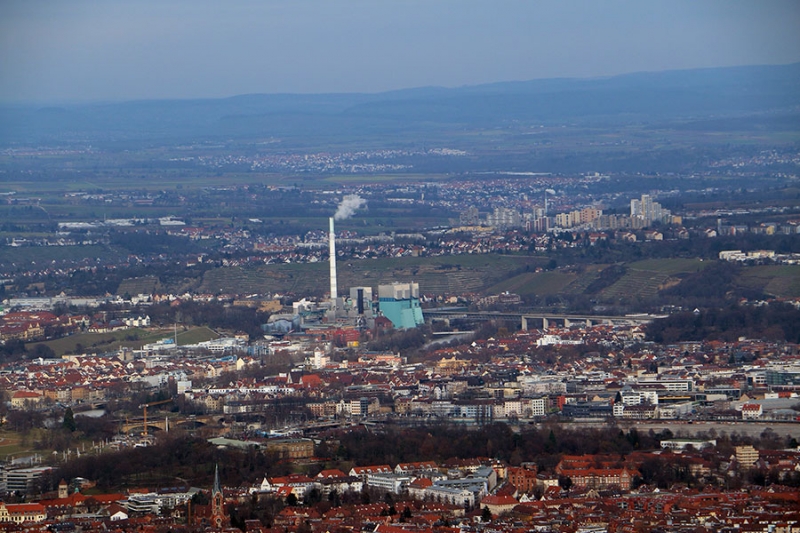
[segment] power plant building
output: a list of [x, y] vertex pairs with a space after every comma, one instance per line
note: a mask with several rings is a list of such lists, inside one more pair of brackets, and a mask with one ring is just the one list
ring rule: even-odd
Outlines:
[[[330, 323], [339, 322], [350, 322], [358, 328], [367, 328], [371, 329], [374, 325], [375, 316], [372, 303], [373, 292], [371, 287], [350, 287], [349, 298], [343, 298], [339, 295], [337, 283], [336, 244], [335, 224], [333, 216], [329, 221], [329, 241], [330, 299], [326, 314]], [[424, 323], [419, 296], [419, 285], [413, 282], [408, 283], [395, 283], [387, 285], [378, 285], [379, 311], [391, 322], [395, 328], [402, 329], [414, 328]]]
[[411, 283], [396, 283], [385, 285], [379, 285], [378, 289], [379, 303], [379, 308], [383, 315], [390, 320], [395, 328], [402, 329], [414, 328], [424, 323], [419, 297], [419, 283], [409, 282]]
[[348, 319], [352, 320], [357, 327], [371, 329], [374, 327], [374, 320], [375, 316], [373, 308], [373, 289], [370, 287], [350, 287], [350, 297], [345, 304]]
[[371, 287], [350, 287], [350, 303], [352, 313], [356, 316], [365, 316], [369, 318], [373, 317], [372, 308], [372, 297], [373, 293]]

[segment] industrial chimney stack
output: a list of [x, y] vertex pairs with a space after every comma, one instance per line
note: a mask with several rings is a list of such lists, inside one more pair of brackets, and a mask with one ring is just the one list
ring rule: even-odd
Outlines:
[[335, 242], [334, 219], [332, 216], [329, 220], [329, 254], [330, 276], [330, 297], [332, 304], [335, 308], [338, 296], [337, 285], [336, 260], [336, 247]]

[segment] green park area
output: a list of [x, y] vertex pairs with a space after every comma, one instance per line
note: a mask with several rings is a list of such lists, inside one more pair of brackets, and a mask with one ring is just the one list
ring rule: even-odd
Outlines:
[[33, 452], [33, 445], [28, 441], [31, 439], [24, 439], [23, 436], [16, 432], [4, 429], [0, 431], [0, 460], [7, 460], [25, 453]]

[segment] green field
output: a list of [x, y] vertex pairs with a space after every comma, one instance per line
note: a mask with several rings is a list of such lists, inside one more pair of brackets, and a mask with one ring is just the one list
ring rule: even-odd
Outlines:
[[23, 439], [18, 433], [10, 431], [4, 430], [0, 432], [0, 459], [5, 459], [33, 451], [33, 444], [23, 444]]
[[795, 298], [800, 297], [800, 265], [762, 265], [760, 266], [746, 267], [738, 280], [740, 284], [749, 288], [762, 290], [766, 293], [778, 297]]
[[[29, 344], [26, 348], [30, 351], [40, 344], [50, 347], [58, 356], [79, 351], [84, 351], [89, 353], [98, 352], [108, 352], [115, 351], [123, 347], [135, 349], [141, 348], [145, 344], [152, 343], [165, 338], [173, 336], [174, 332], [170, 329], [147, 330], [136, 328], [106, 333], [86, 333], [73, 335], [55, 340]], [[198, 327], [178, 332], [178, 345], [193, 344], [204, 341], [219, 338], [218, 334], [206, 327]], [[82, 346], [82, 350], [77, 350], [78, 345]]]
[[188, 345], [215, 339], [219, 338], [220, 335], [211, 329], [205, 326], [203, 327], [197, 327], [189, 329], [185, 331], [179, 331], [177, 337], [178, 345]]
[[417, 181], [430, 182], [450, 179], [451, 176], [444, 174], [421, 174], [406, 173], [402, 174], [380, 175], [365, 174], [343, 175], [335, 175], [327, 176], [319, 180], [322, 183], [327, 182], [333, 184], [379, 183], [382, 182], [392, 182], [396, 181], [400, 178], [404, 181]]
[[700, 259], [672, 258], [666, 259], [648, 259], [627, 264], [629, 269], [662, 273], [669, 275], [673, 275], [683, 273], [697, 272], [708, 266], [709, 263]]

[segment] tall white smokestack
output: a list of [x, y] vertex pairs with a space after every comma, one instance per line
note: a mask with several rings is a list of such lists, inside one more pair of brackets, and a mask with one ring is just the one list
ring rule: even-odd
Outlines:
[[337, 287], [336, 258], [335, 233], [334, 228], [334, 219], [332, 216], [329, 220], [329, 254], [330, 276], [330, 297], [333, 304], [335, 307], [338, 296]]
[[330, 274], [330, 296], [334, 311], [335, 311], [338, 297], [336, 267], [336, 252], [335, 243], [334, 220], [341, 220], [349, 218], [355, 214], [356, 210], [364, 205], [366, 201], [357, 195], [345, 195], [338, 207], [336, 212], [333, 217], [329, 219], [329, 252]]

